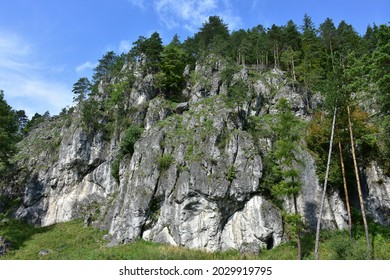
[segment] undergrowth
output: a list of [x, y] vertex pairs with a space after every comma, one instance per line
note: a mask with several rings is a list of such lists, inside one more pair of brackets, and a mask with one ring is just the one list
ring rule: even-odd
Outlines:
[[[12, 250], [0, 259], [47, 260], [53, 259], [60, 260], [119, 260], [123, 259], [144, 260], [206, 260], [210, 259], [219, 260], [257, 259], [274, 260], [296, 260], [296, 243], [291, 241], [269, 250], [264, 249], [258, 255], [242, 254], [235, 250], [211, 253], [203, 251], [165, 245], [145, 241], [140, 239], [133, 243], [109, 247], [103, 236], [108, 233], [90, 227], [84, 228], [82, 221], [77, 220], [45, 227], [37, 228], [20, 221], [9, 219], [3, 219], [0, 223], [0, 235], [10, 242]], [[363, 227], [358, 224], [354, 234], [354, 239], [350, 240], [348, 232], [344, 231], [325, 231], [321, 232], [320, 259], [336, 260], [341, 259], [367, 259]], [[390, 233], [389, 229], [370, 222], [371, 238], [374, 259], [390, 259]], [[302, 240], [303, 259], [314, 259], [313, 253], [315, 237], [312, 233], [304, 236]], [[49, 253], [43, 255], [38, 253], [45, 250]]]

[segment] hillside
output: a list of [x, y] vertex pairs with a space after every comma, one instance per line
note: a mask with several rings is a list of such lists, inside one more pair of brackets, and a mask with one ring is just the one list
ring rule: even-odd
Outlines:
[[[1, 179], [1, 212], [41, 227], [78, 219], [84, 220], [84, 225], [108, 231], [106, 238], [111, 246], [135, 241], [141, 238], [148, 241], [214, 252], [236, 250], [241, 253], [256, 254], [265, 249], [272, 249], [290, 240], [297, 240], [299, 249], [302, 234], [315, 231], [320, 206], [325, 173], [329, 174], [321, 225], [325, 230], [347, 230], [349, 225], [348, 204], [357, 212], [361, 209], [352, 153], [356, 148], [358, 161], [358, 178], [363, 190], [364, 208], [369, 218], [385, 227], [390, 226], [390, 190], [388, 137], [388, 69], [381, 67], [388, 62], [389, 26], [376, 27], [362, 37], [353, 32], [353, 28], [345, 23], [333, 33], [329, 20], [323, 24], [319, 36], [307, 16], [302, 33], [290, 22], [282, 28], [244, 30], [231, 33], [218, 17], [211, 17], [196, 35], [182, 43], [175, 37], [169, 45], [163, 46], [158, 33], [153, 33], [150, 38], [140, 37], [128, 54], [117, 55], [109, 51], [98, 63], [92, 81], [83, 77], [74, 84], [75, 107], [64, 109], [59, 116], [43, 118], [28, 127], [13, 156], [4, 161], [4, 174]], [[333, 112], [337, 108], [337, 134], [330, 169], [325, 172]], [[353, 130], [356, 145], [351, 145], [348, 133]], [[346, 200], [344, 185], [350, 192]]]

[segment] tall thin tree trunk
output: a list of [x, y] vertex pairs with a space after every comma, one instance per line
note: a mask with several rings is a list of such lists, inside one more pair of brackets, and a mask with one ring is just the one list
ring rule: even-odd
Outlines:
[[352, 222], [351, 211], [350, 207], [348, 191], [347, 186], [345, 170], [344, 161], [342, 151], [342, 145], [340, 139], [338, 139], [339, 150], [341, 166], [343, 181], [344, 190], [346, 203], [347, 211], [348, 215], [349, 229], [350, 238], [352, 239]]
[[296, 82], [296, 78], [295, 65], [294, 59], [292, 59], [291, 63], [292, 61], [292, 68], [293, 78], [294, 84]]
[[274, 68], [277, 68], [277, 54], [276, 45], [274, 45]]
[[[302, 259], [301, 239], [301, 234], [300, 225], [298, 225], [297, 236], [297, 259], [300, 260]], [[294, 204], [294, 210], [296, 215], [298, 215], [297, 199], [296, 195], [293, 196]]]
[[371, 256], [371, 249], [369, 236], [367, 220], [366, 221], [365, 207], [362, 192], [360, 183], [359, 174], [356, 158], [355, 152], [355, 148], [352, 125], [350, 115], [350, 110], [349, 106], [347, 106], [348, 118], [349, 129], [350, 135], [351, 147], [353, 160], [355, 173], [357, 184], [358, 191], [361, 209], [365, 231], [367, 246], [368, 251], [370, 256]]
[[335, 107], [333, 117], [331, 132], [331, 136], [329, 149], [328, 156], [326, 171], [324, 183], [323, 192], [321, 200], [320, 209], [318, 215], [317, 226], [316, 231], [315, 252], [314, 251], [315, 257], [317, 261], [319, 258], [318, 252], [319, 246], [320, 231], [322, 214], [324, 206], [324, 203], [326, 195], [327, 184], [329, 172], [331, 156], [333, 143], [334, 133], [335, 124], [337, 111], [337, 107]]

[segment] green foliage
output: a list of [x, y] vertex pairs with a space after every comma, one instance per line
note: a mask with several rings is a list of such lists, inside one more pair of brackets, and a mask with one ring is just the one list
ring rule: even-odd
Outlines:
[[230, 182], [232, 182], [236, 177], [236, 169], [234, 165], [230, 165], [228, 168], [228, 170], [226, 175], [226, 179]]
[[123, 98], [126, 91], [128, 90], [129, 86], [128, 81], [123, 81], [125, 82], [119, 82], [114, 84], [112, 89], [110, 97], [110, 101], [111, 105], [118, 104], [123, 101]]
[[295, 195], [296, 197], [299, 193], [301, 188], [301, 182], [297, 181], [298, 175], [299, 175], [298, 170], [294, 169], [288, 169], [290, 170], [283, 171], [281, 172], [282, 176], [282, 178], [292, 178], [292, 181], [282, 180], [274, 185], [273, 184], [272, 191], [273, 195], [278, 196], [276, 197], [285, 196], [291, 196]]
[[[12, 250], [5, 256], [0, 258], [0, 260], [89, 260], [158, 260], [162, 259], [177, 260], [225, 260], [245, 259], [284, 260], [292, 260], [296, 258], [295, 242], [291, 241], [276, 247], [271, 250], [262, 250], [259, 255], [243, 255], [236, 251], [218, 252], [210, 253], [198, 250], [193, 250], [177, 246], [170, 246], [149, 242], [139, 239], [132, 243], [109, 247], [102, 237], [108, 233], [89, 227], [85, 228], [81, 221], [73, 221], [40, 228], [29, 225], [21, 221], [6, 219], [0, 214], [0, 235], [12, 243]], [[321, 250], [321, 258], [330, 260], [341, 259], [363, 259], [367, 256], [364, 237], [350, 242], [348, 233], [344, 231], [323, 232], [320, 246]], [[369, 229], [376, 237], [372, 239], [373, 245], [373, 259], [390, 260], [390, 238], [388, 229], [377, 225]], [[311, 234], [302, 237], [302, 248], [304, 259], [313, 259], [312, 253], [315, 236]], [[49, 254], [45, 255], [38, 254], [41, 249], [49, 250]]]
[[278, 112], [272, 122], [271, 127], [275, 134], [275, 142], [274, 147], [271, 153], [278, 165], [274, 165], [272, 171], [277, 173], [276, 178], [282, 179], [278, 182], [273, 182], [275, 183], [271, 188], [272, 194], [277, 197], [292, 197], [294, 201], [294, 214], [289, 213], [285, 215], [285, 221], [290, 235], [298, 237], [298, 244], [300, 244], [301, 236], [301, 232], [303, 228], [302, 218], [298, 213], [297, 204], [296, 200], [301, 188], [302, 183], [300, 180], [300, 170], [298, 169], [303, 163], [297, 157], [298, 152], [300, 152], [300, 143], [302, 127], [301, 122], [298, 118], [293, 115], [291, 108], [286, 99], [282, 98], [278, 101], [277, 106]]
[[240, 69], [239, 64], [238, 66], [235, 62], [229, 61], [221, 72], [221, 78], [222, 82], [226, 83], [228, 86], [232, 83], [234, 74], [236, 74]]
[[174, 160], [174, 157], [172, 155], [168, 154], [163, 154], [158, 160], [158, 167], [161, 172], [163, 172], [169, 169], [169, 167], [173, 164]]
[[120, 150], [122, 154], [128, 154], [132, 155], [134, 151], [134, 147], [135, 143], [139, 140], [142, 134], [143, 130], [142, 128], [133, 125], [128, 128], [124, 134], [123, 138], [122, 138], [120, 146]]
[[390, 26], [386, 25], [381, 25], [378, 31], [377, 35], [378, 41], [378, 45], [377, 49], [373, 52], [373, 77], [376, 82], [378, 88], [379, 94], [379, 102], [381, 106], [381, 112], [384, 114], [390, 114]]
[[98, 130], [101, 126], [100, 127], [100, 122], [102, 117], [102, 113], [99, 109], [100, 105], [101, 106], [97, 100], [92, 98], [88, 98], [85, 102], [82, 103], [81, 112], [81, 118], [82, 124], [84, 129], [88, 131], [94, 131]]
[[198, 83], [199, 83], [202, 88], [207, 91], [209, 91], [211, 88], [211, 80], [206, 77], [202, 75], [198, 72], [195, 71], [191, 73], [190, 78], [191, 84], [194, 85]]
[[15, 113], [18, 125], [18, 134], [19, 138], [22, 138], [25, 134], [25, 128], [27, 124], [29, 121], [28, 117], [26, 115], [25, 110], [16, 110]]
[[244, 105], [248, 98], [248, 94], [249, 90], [248, 87], [243, 80], [239, 80], [236, 82], [228, 88], [227, 96], [226, 101], [226, 105], [230, 108], [237, 108], [238, 111], [240, 111]]
[[0, 90], [0, 171], [2, 171], [5, 166], [8, 165], [11, 156], [16, 153], [16, 143], [18, 139], [18, 122], [15, 113], [12, 109], [7, 103], [4, 98], [4, 94], [2, 90]]
[[119, 176], [120, 167], [120, 163], [123, 158], [123, 155], [119, 155], [112, 163], [111, 168], [111, 174], [115, 179], [119, 184], [120, 179]]
[[94, 69], [93, 80], [94, 84], [97, 84], [100, 80], [107, 81], [108, 81], [113, 77], [119, 73], [124, 63], [124, 59], [122, 56], [118, 56], [112, 51], [108, 51], [99, 61], [98, 66]]
[[290, 238], [297, 238], [297, 234], [298, 232], [302, 232], [304, 230], [304, 226], [301, 215], [299, 214], [297, 214], [285, 213], [283, 216], [285, 224], [287, 225], [287, 232], [290, 236]]
[[146, 38], [142, 36], [139, 37], [137, 41], [133, 43], [133, 47], [130, 52], [129, 55], [136, 59], [136, 60], [140, 60], [145, 59], [145, 64], [144, 66], [146, 71], [151, 73], [155, 73], [158, 71], [161, 59], [161, 54], [163, 50], [162, 40], [159, 33], [155, 32], [149, 37], [151, 38]]
[[35, 113], [35, 115], [30, 119], [32, 120], [28, 121], [23, 130], [24, 134], [26, 134], [30, 132], [34, 129], [38, 127], [39, 124], [45, 121], [48, 117], [48, 113], [47, 111], [44, 115], [38, 114], [40, 113]]
[[200, 29], [198, 33], [194, 35], [194, 40], [199, 53], [205, 52], [209, 53], [220, 54], [224, 54], [226, 50], [225, 44], [228, 40], [229, 36], [229, 31], [227, 26], [220, 17], [216, 16], [210, 16]]
[[390, 174], [390, 25], [381, 25], [377, 31], [376, 37], [377, 47], [373, 54], [371, 67], [372, 80], [376, 85], [378, 90], [377, 97], [377, 103], [380, 109], [380, 117], [377, 122], [380, 128], [379, 139], [379, 148], [382, 155], [382, 162], [387, 174]]
[[161, 55], [160, 72], [156, 74], [155, 82], [155, 86], [164, 94], [166, 98], [173, 100], [180, 100], [180, 94], [182, 89], [184, 85], [184, 77], [183, 73], [186, 65], [186, 54], [179, 44], [175, 41], [164, 48]]
[[294, 79], [295, 82], [296, 80], [296, 70], [295, 70], [297, 63], [298, 65], [298, 60], [300, 56], [301, 55], [299, 51], [294, 51], [290, 46], [286, 51], [285, 50], [281, 56], [281, 59], [280, 59], [283, 65], [285, 65], [285, 67], [290, 75], [290, 77]]
[[74, 96], [73, 101], [78, 103], [84, 101], [91, 89], [91, 85], [92, 86], [88, 78], [84, 77], [82, 78], [80, 78], [73, 86], [73, 90], [71, 91], [75, 94], [75, 98]]
[[362, 240], [351, 240], [346, 234], [344, 235], [338, 234], [333, 240], [331, 246], [334, 252], [332, 258], [336, 260], [369, 260], [370, 257], [367, 251], [367, 244]]
[[[331, 130], [331, 115], [327, 115], [322, 112], [318, 112], [314, 114], [312, 119], [308, 125], [306, 132], [305, 139], [307, 146], [311, 151], [315, 153], [316, 165], [316, 173], [319, 178], [319, 182], [323, 182], [325, 177], [326, 168]], [[328, 182], [330, 186], [337, 187], [342, 185], [342, 176], [341, 169], [339, 163], [339, 156], [333, 158], [330, 166], [328, 178]], [[340, 134], [337, 132], [333, 149], [338, 152], [338, 142]]]

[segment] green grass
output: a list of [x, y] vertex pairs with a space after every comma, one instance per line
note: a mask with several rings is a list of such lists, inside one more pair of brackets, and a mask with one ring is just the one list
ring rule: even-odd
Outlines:
[[[258, 255], [241, 255], [236, 251], [209, 253], [199, 250], [192, 250], [181, 247], [175, 247], [139, 240], [134, 243], [109, 247], [103, 237], [106, 232], [91, 228], [84, 228], [81, 221], [74, 221], [41, 228], [36, 228], [20, 221], [12, 220], [4, 221], [0, 223], [0, 235], [12, 243], [12, 251], [0, 259], [47, 260], [51, 259], [64, 260], [68, 259], [75, 260], [94, 260], [98, 259], [111, 260], [131, 259], [136, 260], [222, 260], [253, 259], [276, 260], [296, 260], [296, 243], [292, 241], [281, 245], [271, 250], [264, 250]], [[321, 234], [320, 253], [320, 259], [366, 259], [367, 255], [363, 228], [358, 224], [354, 232], [355, 239], [351, 241], [346, 231], [329, 232], [325, 231]], [[371, 241], [373, 245], [374, 259], [390, 259], [390, 229], [370, 223]], [[313, 254], [315, 236], [311, 234], [303, 236], [302, 243], [303, 259], [314, 259]], [[49, 255], [39, 255], [40, 250], [49, 250]]]

